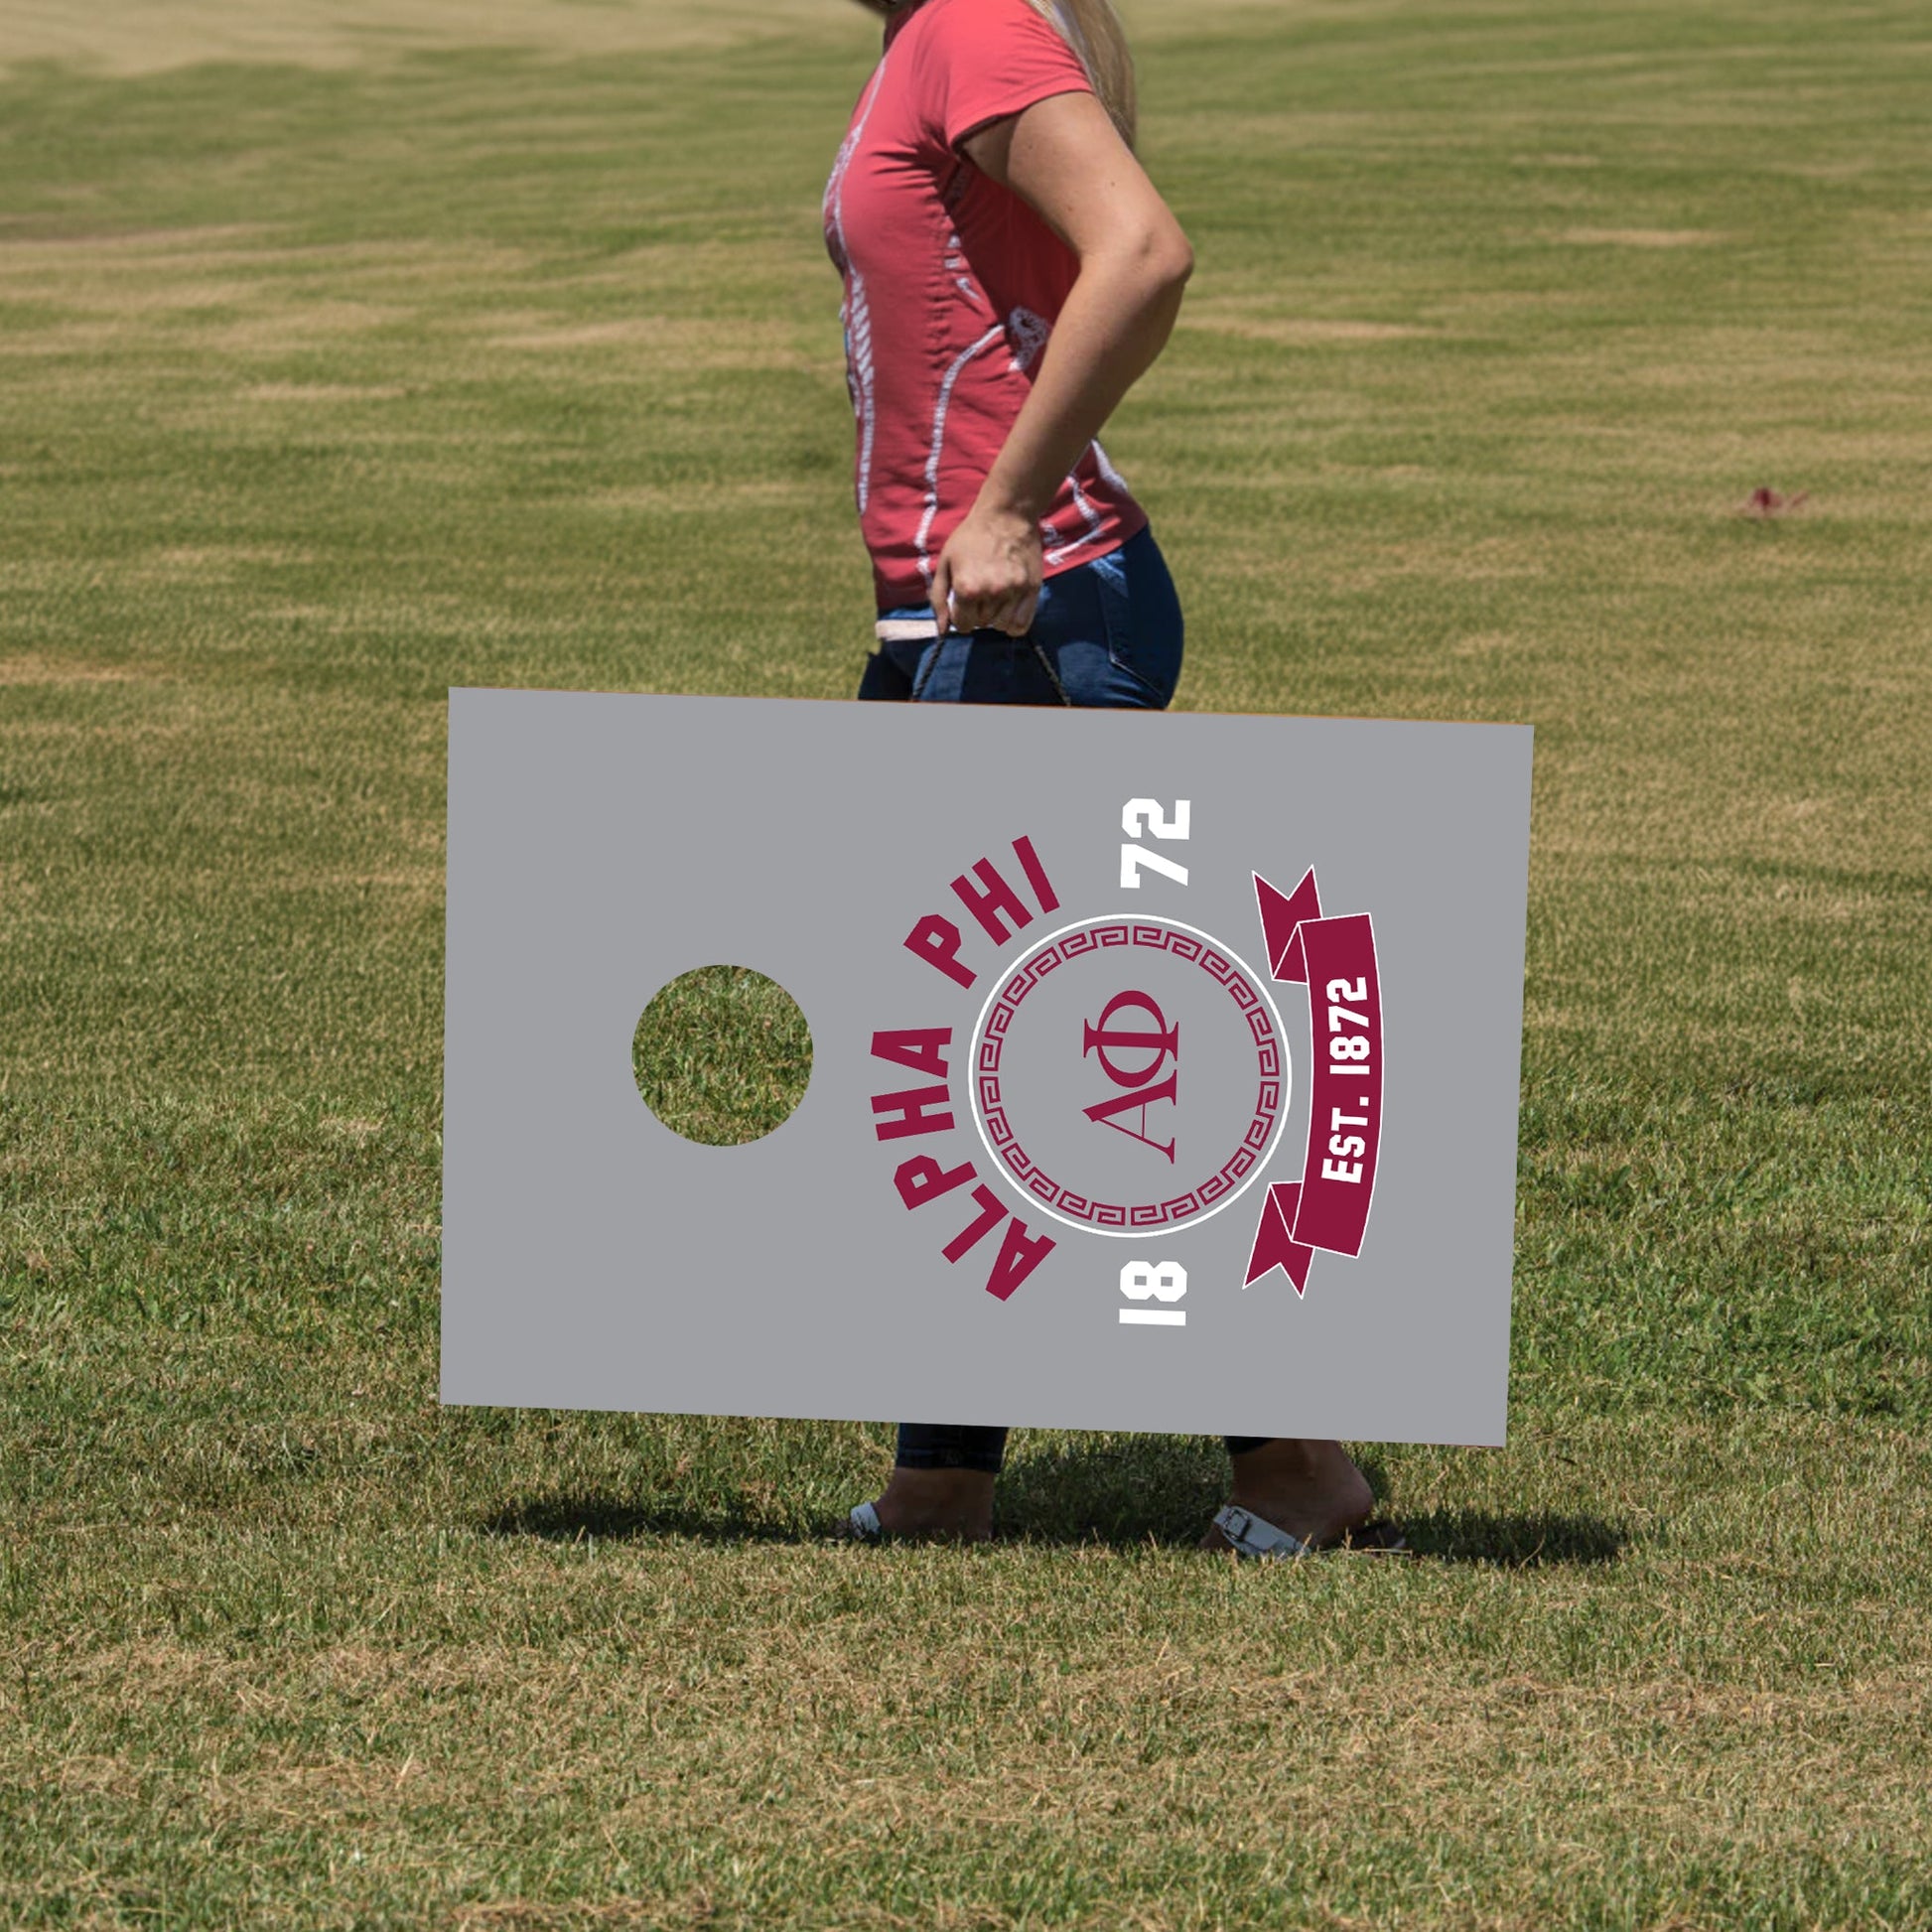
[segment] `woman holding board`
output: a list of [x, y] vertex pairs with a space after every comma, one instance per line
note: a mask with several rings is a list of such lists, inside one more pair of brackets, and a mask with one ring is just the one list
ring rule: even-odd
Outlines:
[[[878, 598], [877, 645], [860, 684], [861, 699], [1166, 708], [1180, 671], [1183, 618], [1146, 514], [1095, 439], [1111, 412], [1168, 342], [1194, 259], [1184, 234], [1135, 157], [1134, 73], [1109, 0], [861, 0], [887, 20], [883, 58], [861, 95], [824, 192], [826, 245], [843, 278], [847, 376], [857, 423], [856, 500]], [[1366, 1526], [1373, 1499], [1366, 1480], [1334, 1442], [1229, 1438], [1234, 1492], [1202, 1546], [1274, 1556], [1332, 1546], [1391, 1547], [1401, 1539]], [[895, 1471], [883, 1495], [851, 1512], [853, 1533], [989, 1537], [1005, 1429], [902, 1424]]]

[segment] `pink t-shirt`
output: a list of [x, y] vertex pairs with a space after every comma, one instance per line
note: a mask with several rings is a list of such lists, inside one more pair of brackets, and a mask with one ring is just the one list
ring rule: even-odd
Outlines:
[[[881, 610], [928, 603], [933, 563], [975, 499], [1029, 392], [1042, 347], [1077, 273], [1077, 258], [1021, 198], [981, 173], [956, 149], [965, 135], [1054, 94], [1093, 90], [1067, 42], [1025, 0], [927, 0], [888, 22], [883, 59], [860, 97], [825, 192], [824, 220], [828, 250], [842, 274], [848, 382], [857, 421], [856, 498]], [[1041, 531], [1048, 577], [1100, 557], [1139, 531], [1147, 517], [1095, 442], [1063, 483]]]

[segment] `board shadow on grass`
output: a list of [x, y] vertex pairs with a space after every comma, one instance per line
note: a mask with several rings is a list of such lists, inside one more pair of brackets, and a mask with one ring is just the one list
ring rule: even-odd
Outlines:
[[[1015, 1432], [995, 1503], [996, 1535], [1003, 1540], [1054, 1545], [1107, 1545], [1124, 1548], [1192, 1543], [1215, 1506], [1226, 1479], [1225, 1457], [1200, 1439], [1135, 1435], [1062, 1438], [1059, 1448], [1033, 1432]], [[757, 1496], [721, 1483], [705, 1498], [586, 1488], [505, 1503], [478, 1525], [486, 1533], [561, 1542], [681, 1535], [714, 1541], [816, 1542], [838, 1529], [850, 1504], [877, 1493], [880, 1475], [853, 1475], [845, 1501], [790, 1502], [760, 1482]]]
[[[1226, 1494], [1227, 1462], [1219, 1447], [1205, 1439], [1128, 1436], [1075, 1444], [1058, 1453], [1010, 1456], [996, 1504], [996, 1531], [1007, 1538], [1042, 1544], [1193, 1547]], [[1377, 1517], [1393, 1516], [1417, 1556], [1441, 1562], [1526, 1567], [1607, 1564], [1619, 1558], [1629, 1538], [1622, 1527], [1593, 1515], [1527, 1511], [1433, 1510], [1419, 1515], [1388, 1504], [1391, 1481], [1379, 1455], [1357, 1451], [1357, 1461], [1378, 1496]]]
[[[995, 1539], [1040, 1547], [1106, 1547], [1122, 1551], [1194, 1547], [1225, 1493], [1226, 1464], [1220, 1450], [1199, 1439], [1129, 1435], [1009, 1455], [995, 1501]], [[506, 1503], [479, 1523], [484, 1534], [557, 1543], [679, 1537], [714, 1543], [819, 1543], [842, 1527], [842, 1506], [787, 1510], [763, 1498], [721, 1496], [702, 1502], [669, 1496], [582, 1490]], [[1623, 1526], [1587, 1513], [1436, 1509], [1418, 1514], [1394, 1511], [1416, 1556], [1437, 1562], [1518, 1568], [1599, 1566], [1616, 1562], [1630, 1539]], [[1378, 1462], [1364, 1460], [1378, 1493], [1387, 1493]], [[870, 1487], [862, 1478], [852, 1485], [853, 1502]]]
[[714, 1542], [806, 1543], [820, 1540], [818, 1530], [723, 1503], [707, 1508], [673, 1502], [627, 1498], [620, 1494], [569, 1493], [508, 1503], [481, 1520], [477, 1526], [484, 1535], [575, 1545], [592, 1541], [621, 1542], [654, 1537], [681, 1537]]
[[1625, 1528], [1596, 1516], [1533, 1510], [1514, 1512], [1438, 1510], [1401, 1518], [1406, 1539], [1420, 1557], [1440, 1562], [1517, 1568], [1600, 1566], [1617, 1562], [1631, 1538]]

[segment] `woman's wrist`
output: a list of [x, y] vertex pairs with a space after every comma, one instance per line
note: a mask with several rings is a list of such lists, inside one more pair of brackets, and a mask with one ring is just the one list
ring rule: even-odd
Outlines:
[[997, 463], [978, 493], [972, 515], [1005, 535], [1019, 537], [1032, 536], [1052, 506], [1051, 495], [1044, 502], [1035, 502], [1036, 488], [1031, 493], [1023, 482], [1003, 477]]

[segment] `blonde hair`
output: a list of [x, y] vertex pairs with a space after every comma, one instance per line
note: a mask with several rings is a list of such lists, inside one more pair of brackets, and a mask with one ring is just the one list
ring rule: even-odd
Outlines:
[[[1130, 150], [1136, 145], [1137, 99], [1133, 65], [1123, 26], [1110, 0], [1027, 0], [1039, 15], [1058, 32], [1079, 61], [1097, 97]], [[908, 4], [909, 0], [860, 0], [870, 10], [889, 17]]]
[[1110, 0], [1029, 0], [1035, 11], [1059, 32], [1080, 62], [1095, 92], [1129, 149], [1135, 146], [1137, 126], [1137, 97], [1133, 65], [1123, 26]]

